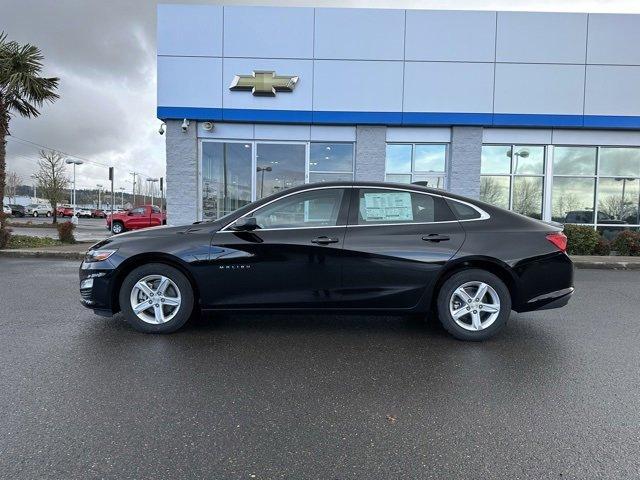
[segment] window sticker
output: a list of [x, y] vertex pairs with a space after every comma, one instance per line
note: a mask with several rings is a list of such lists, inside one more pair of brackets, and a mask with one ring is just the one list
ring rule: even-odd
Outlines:
[[364, 192], [364, 207], [361, 213], [364, 220], [369, 222], [376, 221], [413, 221], [413, 215], [410, 192]]

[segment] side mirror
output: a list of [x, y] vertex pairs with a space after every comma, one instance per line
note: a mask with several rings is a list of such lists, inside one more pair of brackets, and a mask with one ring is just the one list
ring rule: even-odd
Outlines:
[[242, 217], [235, 221], [233, 229], [237, 231], [252, 231], [258, 228], [258, 225], [256, 221], [255, 217]]

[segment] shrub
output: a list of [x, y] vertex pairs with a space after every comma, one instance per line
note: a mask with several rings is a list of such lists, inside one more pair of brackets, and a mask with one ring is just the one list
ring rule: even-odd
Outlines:
[[8, 249], [40, 248], [41, 247], [56, 246], [60, 244], [58, 240], [46, 237], [36, 237], [25, 235], [12, 235], [9, 242], [7, 246]]
[[594, 254], [599, 242], [600, 236], [598, 233], [593, 227], [568, 224], [564, 226], [564, 232], [568, 239], [567, 252], [572, 255], [590, 255]]
[[70, 244], [77, 243], [73, 233], [75, 229], [75, 225], [70, 222], [57, 223], [57, 227], [59, 238], [62, 243], [72, 243]]
[[0, 249], [6, 248], [9, 243], [11, 236], [11, 230], [7, 228], [1, 228], [0, 226]]
[[612, 241], [612, 248], [620, 255], [640, 256], [640, 232], [628, 231], [623, 231]]
[[606, 239], [602, 237], [600, 237], [596, 246], [594, 253], [596, 255], [606, 256], [610, 255], [611, 251], [611, 242]]

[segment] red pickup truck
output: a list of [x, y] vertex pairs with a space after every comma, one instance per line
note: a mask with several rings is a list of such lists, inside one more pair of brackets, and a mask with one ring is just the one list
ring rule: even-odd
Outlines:
[[[166, 214], [161, 211], [159, 207], [151, 205], [145, 205], [122, 212], [114, 212], [112, 220], [112, 214], [106, 215], [107, 228], [115, 234], [121, 233], [125, 231], [157, 226], [166, 224]], [[113, 228], [110, 227], [113, 220]]]

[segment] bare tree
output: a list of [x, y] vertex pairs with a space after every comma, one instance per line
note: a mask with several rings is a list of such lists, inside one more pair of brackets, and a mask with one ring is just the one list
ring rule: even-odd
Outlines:
[[48, 199], [51, 205], [53, 213], [53, 223], [57, 223], [57, 205], [62, 202], [66, 195], [65, 191], [69, 183], [66, 173], [64, 158], [59, 152], [40, 150], [40, 158], [38, 162], [38, 170], [35, 175], [38, 186], [44, 197]]
[[517, 182], [515, 182], [513, 194], [513, 211], [521, 214], [538, 218], [540, 217], [542, 198], [541, 185], [537, 179], [520, 178]]
[[6, 179], [6, 196], [10, 198], [13, 203], [15, 203], [15, 200], [17, 189], [22, 183], [22, 178], [15, 172], [8, 172]]
[[500, 206], [505, 205], [505, 197], [504, 192], [496, 178], [483, 176], [481, 177], [480, 192], [480, 200], [493, 205]]

